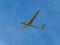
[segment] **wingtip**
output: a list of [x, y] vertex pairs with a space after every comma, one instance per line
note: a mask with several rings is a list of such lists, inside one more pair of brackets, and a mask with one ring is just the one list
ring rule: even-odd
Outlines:
[[40, 12], [40, 10], [37, 11]]

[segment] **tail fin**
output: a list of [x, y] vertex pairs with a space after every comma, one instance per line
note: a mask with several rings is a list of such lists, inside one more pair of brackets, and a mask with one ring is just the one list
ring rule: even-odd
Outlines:
[[41, 30], [44, 30], [45, 25], [44, 23], [41, 27]]

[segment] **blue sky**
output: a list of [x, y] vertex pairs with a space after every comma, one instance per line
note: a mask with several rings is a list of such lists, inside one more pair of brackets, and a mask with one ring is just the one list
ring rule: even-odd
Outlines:
[[[60, 45], [60, 0], [0, 0], [0, 45]], [[29, 27], [24, 30], [20, 30], [20, 28], [24, 25], [20, 24], [21, 21], [26, 22], [28, 22], [31, 18], [39, 9], [41, 11], [33, 23], [33, 25], [35, 25], [39, 27], [43, 24], [46, 24], [45, 30], [41, 31], [43, 30], [34, 29], [36, 28]]]

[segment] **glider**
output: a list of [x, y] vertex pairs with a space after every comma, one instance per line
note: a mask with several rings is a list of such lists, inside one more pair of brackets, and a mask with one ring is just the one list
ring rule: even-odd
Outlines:
[[27, 23], [25, 22], [20, 22], [21, 24], [25, 24], [24, 25], [21, 29], [21, 30], [27, 28], [25, 27], [30, 27], [28, 26], [35, 28], [43, 30], [45, 26], [45, 24], [42, 25], [41, 28], [37, 27], [38, 26], [33, 26], [32, 24], [35, 19], [39, 13], [40, 11], [39, 9], [34, 15], [31, 20]]

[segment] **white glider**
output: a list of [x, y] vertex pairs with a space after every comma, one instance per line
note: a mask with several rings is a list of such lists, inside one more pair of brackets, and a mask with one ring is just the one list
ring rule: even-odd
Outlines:
[[21, 29], [21, 30], [25, 28], [30, 26], [31, 27], [43, 30], [45, 26], [45, 24], [42, 25], [41, 28], [37, 27], [38, 26], [33, 26], [32, 24], [35, 19], [39, 13], [40, 11], [39, 9], [34, 15], [31, 20], [27, 23], [23, 22], [19, 22], [22, 24], [24, 24], [24, 25]]

